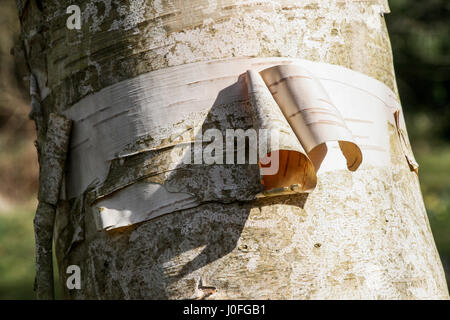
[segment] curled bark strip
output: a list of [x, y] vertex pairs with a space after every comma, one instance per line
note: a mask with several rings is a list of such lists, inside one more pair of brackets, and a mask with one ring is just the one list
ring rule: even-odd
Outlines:
[[[276, 147], [272, 145], [272, 141], [268, 144], [266, 152], [268, 156], [260, 161], [262, 180], [265, 190], [271, 190], [276, 193], [282, 188], [297, 185], [301, 192], [310, 192], [316, 187], [317, 179], [313, 164], [308, 157], [303, 147], [300, 143], [277, 103], [259, 73], [253, 70], [247, 70], [247, 84], [249, 97], [251, 102], [252, 112], [251, 112], [255, 128], [277, 132], [279, 135]], [[277, 159], [279, 169], [272, 173], [265, 169], [271, 166], [271, 161]], [[263, 161], [269, 164], [262, 164], [263, 160], [269, 161]]]
[[[234, 58], [176, 66], [148, 73], [117, 83], [83, 99], [64, 111], [65, 115], [74, 121], [74, 129], [71, 137], [70, 158], [67, 164], [67, 199], [73, 199], [85, 193], [88, 205], [93, 207], [97, 230], [109, 230], [131, 225], [177, 211], [198, 206], [203, 203], [213, 201], [228, 203], [235, 201], [251, 201], [255, 198], [309, 192], [315, 188], [319, 175], [329, 171], [349, 169], [353, 171], [360, 165], [365, 168], [391, 166], [391, 158], [387, 123], [394, 125], [393, 111], [402, 108], [394, 93], [386, 86], [377, 80], [343, 67], [299, 59], [270, 57], [272, 58]], [[195, 134], [212, 128], [220, 130], [224, 138], [228, 128], [257, 130], [260, 142], [265, 140], [266, 150], [258, 143], [253, 144], [261, 151], [260, 164], [244, 166], [213, 164], [194, 164], [197, 155], [201, 156], [211, 140], [205, 139], [197, 149], [194, 142], [201, 139]], [[269, 175], [273, 163], [264, 161], [273, 156], [274, 161], [280, 160], [278, 175]], [[279, 139], [272, 140], [272, 132], [278, 132]], [[213, 180], [218, 187], [205, 188]], [[270, 134], [269, 139], [260, 135], [260, 131]]]
[[320, 81], [310, 72], [306, 69], [298, 65], [280, 65], [262, 70], [260, 73], [278, 105], [289, 123], [304, 149], [307, 153], [311, 153], [316, 147], [329, 141], [339, 141], [340, 148], [347, 161], [347, 166], [350, 171], [355, 171], [360, 165], [362, 161], [362, 153], [352, 133], [347, 126], [341, 114], [330, 98], [327, 92]]
[[71, 120], [59, 115], [54, 114], [50, 114], [49, 119], [45, 146], [40, 164], [41, 168], [38, 200], [39, 198], [39, 203], [34, 220], [34, 226], [36, 246], [36, 277], [35, 288], [38, 299], [54, 299], [54, 293], [52, 255], [52, 244], [56, 205], [58, 201], [64, 170], [65, 163], [71, 128]]
[[[258, 129], [264, 129], [279, 132], [280, 136], [277, 146], [268, 145], [267, 155], [271, 158], [276, 158], [279, 169], [270, 171], [262, 170], [264, 190], [279, 193], [279, 188], [284, 188], [288, 192], [310, 192], [315, 188], [317, 181], [316, 173], [327, 152], [326, 142], [338, 141], [341, 150], [347, 161], [347, 166], [350, 171], [355, 171], [360, 165], [362, 161], [362, 153], [339, 111], [331, 101], [330, 97], [321, 83], [312, 73], [297, 64], [277, 65], [258, 72], [251, 70], [247, 70], [247, 78], [248, 94], [251, 101], [254, 124]], [[261, 168], [265, 170], [265, 165], [261, 162]]]

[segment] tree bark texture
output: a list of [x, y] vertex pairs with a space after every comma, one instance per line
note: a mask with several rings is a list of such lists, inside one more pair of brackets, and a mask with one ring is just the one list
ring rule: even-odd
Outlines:
[[[127, 227], [99, 232], [95, 226], [92, 204], [88, 196], [91, 186], [77, 197], [61, 197], [57, 207], [55, 234], [56, 253], [65, 297], [72, 299], [199, 299], [447, 299], [448, 295], [444, 273], [429, 225], [417, 175], [408, 167], [396, 129], [390, 129], [390, 166], [326, 172], [318, 177], [317, 188], [310, 194], [288, 195], [240, 202], [235, 195], [226, 201], [205, 201], [192, 208], [184, 209]], [[271, 57], [298, 58], [338, 65], [357, 71], [380, 81], [397, 93], [390, 43], [383, 15], [389, 11], [385, 0], [352, 1], [282, 0], [277, 1], [199, 0], [186, 1], [170, 0], [95, 0], [77, 1], [82, 10], [82, 30], [66, 29], [67, 9], [72, 0], [18, 1], [21, 16], [23, 41], [31, 72], [36, 76], [42, 99], [41, 103], [44, 122], [50, 113], [62, 114], [76, 103], [83, 104], [84, 98], [105, 88], [147, 73], [193, 63], [238, 57]], [[65, 286], [67, 265], [80, 265], [82, 276], [81, 290], [68, 290]], [[210, 181], [203, 188], [215, 188], [221, 181]]]

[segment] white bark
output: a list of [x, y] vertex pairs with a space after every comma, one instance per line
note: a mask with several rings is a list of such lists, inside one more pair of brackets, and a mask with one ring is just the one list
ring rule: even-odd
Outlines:
[[[136, 142], [124, 147], [103, 174], [96, 169], [91, 172], [105, 178], [92, 184], [88, 179], [77, 185], [80, 191], [72, 194], [68, 186], [68, 198], [59, 200], [55, 228], [57, 255], [63, 285], [65, 281], [65, 268], [72, 264], [80, 265], [82, 274], [82, 290], [64, 290], [67, 298], [183, 298], [340, 299], [344, 298], [391, 299], [449, 298], [442, 267], [429, 226], [416, 173], [411, 171], [404, 154], [409, 148], [404, 129], [400, 141], [397, 123], [386, 123], [389, 140], [388, 166], [361, 167], [357, 171], [333, 170], [318, 174], [316, 187], [310, 195], [300, 194], [250, 200], [259, 187], [257, 175], [245, 180], [252, 168], [235, 166], [229, 175], [210, 175], [210, 167], [204, 166], [170, 176], [163, 173], [165, 166], [173, 166], [170, 143], [179, 132], [152, 122], [125, 122], [120, 123], [136, 130]], [[134, 96], [145, 85], [132, 80], [162, 72], [170, 82], [171, 70], [191, 63], [245, 57], [305, 59], [339, 65], [365, 74], [382, 82], [397, 95], [389, 41], [382, 14], [388, 11], [385, 1], [270, 1], [204, 0], [188, 1], [82, 1], [81, 7], [84, 17], [81, 31], [68, 31], [65, 27], [65, 1], [47, 0], [41, 11], [32, 0], [24, 7], [22, 19], [23, 35], [31, 70], [36, 74], [42, 97], [44, 120], [52, 111], [73, 116], [99, 104], [107, 108], [117, 105], [127, 111], [127, 101], [137, 101], [146, 95]], [[117, 206], [123, 187], [137, 188], [136, 195], [140, 200], [152, 185], [160, 185], [169, 192], [186, 190], [202, 199], [181, 210], [116, 230], [98, 232], [94, 220], [95, 201], [103, 196]], [[203, 126], [221, 129], [251, 124], [238, 103], [230, 103], [222, 113], [210, 105]], [[88, 134], [97, 142], [86, 151], [86, 159], [103, 149], [102, 133], [98, 126]], [[120, 88], [121, 95], [111, 99], [88, 103], [104, 88]], [[224, 99], [231, 96], [235, 89], [217, 86], [216, 91], [198, 93]], [[77, 167], [78, 159], [69, 158], [69, 171], [90, 174], [88, 166]], [[137, 136], [141, 129], [156, 132], [158, 139]], [[83, 136], [84, 130], [75, 123], [73, 137]], [[151, 146], [159, 150], [153, 154], [135, 152]], [[236, 186], [228, 190], [220, 188], [230, 178]], [[139, 112], [144, 116], [152, 106], [143, 104]], [[136, 87], [120, 87], [129, 79]], [[130, 173], [143, 179], [126, 181]], [[149, 175], [155, 163], [159, 174]], [[74, 179], [67, 176], [67, 186], [74, 184]], [[163, 91], [166, 83], [158, 83]], [[195, 116], [186, 122], [199, 120]], [[121, 126], [115, 132], [119, 138]]]

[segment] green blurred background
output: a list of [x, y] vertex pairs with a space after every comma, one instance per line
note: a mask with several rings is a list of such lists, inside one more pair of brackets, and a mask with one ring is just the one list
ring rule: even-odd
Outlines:
[[[450, 278], [450, 128], [449, 88], [450, 84], [450, 0], [390, 0], [391, 13], [386, 16], [392, 44], [398, 84], [410, 136], [415, 154], [420, 166], [420, 177], [423, 194], [435, 240], [443, 262], [448, 282]], [[20, 75], [24, 67], [23, 63], [15, 61], [10, 51], [18, 37], [19, 25], [14, 0], [0, 0], [0, 299], [33, 299], [34, 259], [34, 241], [32, 222], [36, 205], [36, 197], [38, 170], [36, 153], [33, 143], [35, 138], [34, 125], [27, 117], [29, 110], [29, 98]]]

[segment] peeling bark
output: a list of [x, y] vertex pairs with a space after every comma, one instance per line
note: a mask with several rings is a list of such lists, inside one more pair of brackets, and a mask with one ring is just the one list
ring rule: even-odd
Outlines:
[[36, 273], [35, 288], [38, 299], [54, 299], [53, 270], [53, 261], [52, 250], [56, 208], [59, 199], [69, 141], [71, 126], [71, 121], [61, 116], [50, 113], [45, 144], [40, 160], [39, 192], [38, 197], [39, 203], [34, 220], [34, 224], [36, 247]]
[[[97, 232], [93, 202], [97, 197], [114, 198], [128, 182], [120, 177], [133, 175], [140, 176], [142, 185], [161, 184], [168, 178], [166, 174], [147, 176], [152, 170], [147, 153], [136, 153], [158, 141], [160, 149], [151, 151], [162, 167], [170, 165], [171, 149], [164, 148], [181, 132], [156, 126], [160, 140], [150, 136], [138, 138], [112, 161], [106, 173], [110, 180], [86, 182], [81, 193], [55, 200], [56, 190], [49, 199], [45, 193], [38, 209], [46, 218], [35, 222], [45, 231], [37, 231], [45, 245], [36, 247], [47, 271], [41, 276], [42, 297], [50, 298], [49, 244], [52, 238], [49, 232], [56, 203], [55, 245], [61, 280], [65, 284], [65, 268], [72, 264], [80, 265], [82, 275], [82, 290], [63, 289], [66, 298], [79, 299], [127, 298], [216, 299], [338, 299], [342, 298], [393, 299], [448, 298], [448, 290], [421, 196], [418, 179], [405, 160], [405, 147], [410, 157], [405, 128], [400, 132], [388, 122], [390, 156], [387, 166], [361, 168], [354, 172], [339, 170], [318, 175], [317, 187], [310, 195], [300, 194], [252, 200], [232, 189], [224, 190], [219, 187], [228, 176], [211, 176], [197, 192], [210, 201], [125, 228]], [[41, 96], [43, 127], [47, 127], [50, 113], [61, 114], [88, 106], [88, 96], [127, 80], [156, 71], [167, 72], [167, 68], [220, 59], [258, 57], [298, 58], [339, 65], [363, 73], [384, 83], [397, 95], [391, 51], [383, 14], [389, 12], [385, 0], [357, 1], [282, 0], [278, 1], [197, 0], [192, 1], [91, 0], [79, 1], [83, 16], [81, 31], [67, 31], [65, 8], [73, 2], [68, 0], [20, 1], [23, 41], [31, 72], [35, 75]], [[249, 125], [235, 105], [223, 105], [229, 113], [206, 114], [205, 127], [227, 128], [229, 124]], [[189, 179], [204, 177], [183, 170], [165, 186], [171, 192], [192, 187]], [[55, 183], [47, 187], [58, 189], [62, 164], [56, 160]], [[245, 177], [244, 170], [235, 168], [232, 177]], [[46, 146], [48, 134], [38, 139], [38, 144]], [[222, 194], [227, 202], [207, 197]], [[48, 175], [41, 162], [43, 179]], [[76, 163], [76, 159], [68, 158], [69, 165]], [[257, 184], [249, 183], [249, 188], [258, 188]], [[89, 152], [96, 152], [101, 142]], [[204, 168], [194, 173], [203, 173], [208, 169]], [[103, 181], [104, 190], [97, 187]], [[75, 125], [74, 134], [80, 131]]]

